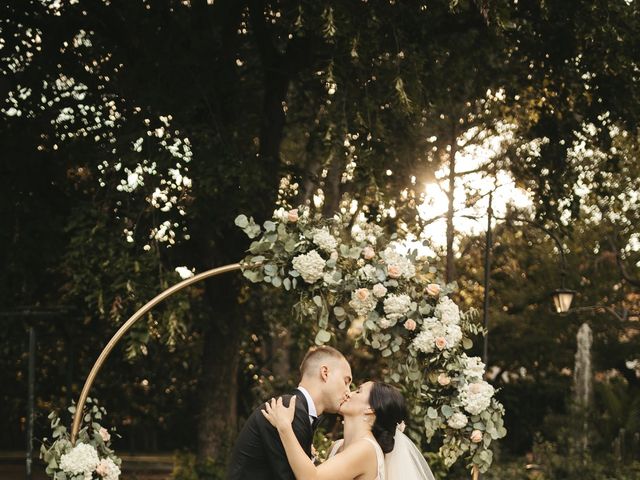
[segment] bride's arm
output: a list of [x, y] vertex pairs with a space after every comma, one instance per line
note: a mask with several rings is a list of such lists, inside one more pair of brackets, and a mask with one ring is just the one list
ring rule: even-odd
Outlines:
[[285, 450], [287, 458], [296, 478], [300, 480], [351, 480], [366, 472], [365, 466], [370, 462], [376, 462], [375, 452], [368, 443], [364, 441], [354, 443], [351, 447], [340, 454], [330, 458], [320, 466], [316, 467], [304, 452], [295, 435], [291, 424], [295, 407], [295, 397], [291, 398], [289, 408], [284, 407], [281, 398], [266, 404], [266, 411], [262, 410], [264, 415], [277, 429]]

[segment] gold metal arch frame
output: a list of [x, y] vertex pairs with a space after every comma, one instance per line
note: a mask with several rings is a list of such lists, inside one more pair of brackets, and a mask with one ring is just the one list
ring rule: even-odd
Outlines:
[[83, 414], [83, 409], [90, 390], [98, 373], [112, 350], [127, 332], [138, 320], [155, 306], [177, 292], [193, 284], [212, 277], [240, 269], [241, 263], [234, 263], [206, 271], [184, 280], [162, 292], [144, 305], [122, 325], [109, 341], [102, 351], [92, 368], [86, 380], [77, 404], [71, 431], [71, 443], [74, 444], [80, 428], [80, 425]]
[[[155, 306], [177, 292], [193, 284], [209, 278], [229, 272], [238, 270], [242, 267], [240, 263], [234, 263], [206, 271], [184, 280], [162, 292], [144, 305], [122, 325], [109, 341], [102, 351], [92, 368], [86, 380], [77, 404], [72, 426], [71, 435], [71, 441], [72, 445], [75, 443], [82, 419], [84, 406], [90, 390], [98, 373], [113, 349], [116, 345], [134, 324]], [[473, 480], [479, 480], [479, 472], [478, 467], [474, 465], [472, 471], [472, 476]]]

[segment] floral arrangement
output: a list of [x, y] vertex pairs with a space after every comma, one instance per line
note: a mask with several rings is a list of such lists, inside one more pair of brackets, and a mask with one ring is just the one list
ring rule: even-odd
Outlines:
[[451, 466], [461, 457], [465, 457], [469, 465], [477, 465], [481, 472], [487, 471], [492, 462], [491, 442], [507, 435], [503, 424], [504, 408], [494, 397], [495, 390], [484, 378], [485, 366], [478, 357], [468, 357], [464, 351], [472, 347], [471, 336], [482, 333], [482, 328], [474, 322], [474, 312], [462, 313], [449, 296], [455, 288], [437, 281], [435, 269], [413, 251], [405, 253], [396, 236], [387, 237], [378, 225], [358, 221], [347, 214], [328, 219], [312, 214], [306, 206], [290, 210], [280, 208], [261, 226], [245, 215], [238, 216], [234, 222], [253, 240], [242, 263], [244, 276], [253, 282], [264, 282], [287, 291], [296, 291], [300, 298], [294, 309], [300, 320], [311, 321], [317, 326], [316, 344], [326, 343], [337, 330], [348, 329], [348, 334], [376, 350], [390, 361], [390, 380], [400, 385], [413, 405], [411, 415], [416, 439], [423, 435], [430, 441], [437, 432], [443, 441], [439, 453], [447, 466]]
[[[46, 437], [40, 451], [40, 458], [46, 463], [46, 473], [55, 480], [118, 480], [121, 473], [120, 469], [121, 461], [110, 447], [112, 434], [98, 423], [106, 414], [106, 410], [98, 405], [95, 399], [87, 398], [86, 404], [89, 407], [83, 417], [83, 425], [78, 434], [75, 446], [71, 442], [69, 433], [65, 426], [61, 424], [60, 419], [56, 413], [52, 412], [48, 417], [51, 421], [52, 435], [54, 441], [48, 446]], [[67, 409], [71, 414], [75, 414], [76, 407], [72, 406]]]

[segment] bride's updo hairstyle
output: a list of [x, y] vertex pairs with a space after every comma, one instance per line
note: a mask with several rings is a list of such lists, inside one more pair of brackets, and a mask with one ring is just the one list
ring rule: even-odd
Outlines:
[[375, 413], [376, 419], [372, 428], [372, 432], [385, 455], [393, 450], [395, 441], [395, 434], [398, 424], [405, 420], [407, 416], [406, 401], [398, 389], [388, 384], [381, 382], [374, 382], [369, 397], [369, 404]]

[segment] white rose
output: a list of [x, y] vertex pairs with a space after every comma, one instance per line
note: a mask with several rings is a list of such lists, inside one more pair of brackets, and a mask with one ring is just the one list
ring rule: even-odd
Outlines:
[[467, 424], [468, 420], [467, 416], [460, 412], [456, 412], [447, 420], [447, 424], [454, 429], [460, 429], [464, 428]]

